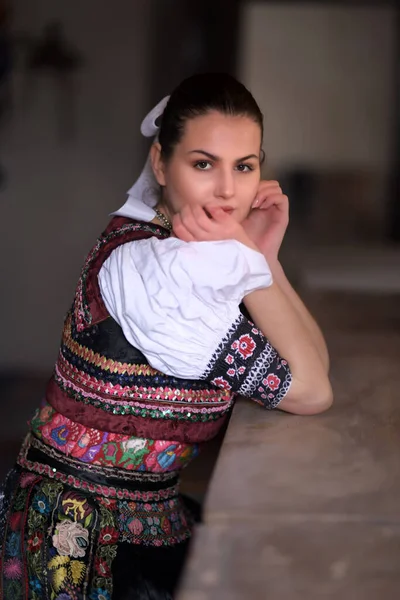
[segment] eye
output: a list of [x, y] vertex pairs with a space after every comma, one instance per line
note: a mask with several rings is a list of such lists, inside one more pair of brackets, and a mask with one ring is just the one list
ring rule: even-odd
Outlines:
[[243, 173], [253, 171], [254, 169], [251, 165], [247, 164], [238, 164], [236, 168], [238, 171]]
[[208, 161], [203, 160], [201, 161], [197, 161], [194, 166], [198, 169], [201, 170], [209, 170], [212, 166], [210, 162]]

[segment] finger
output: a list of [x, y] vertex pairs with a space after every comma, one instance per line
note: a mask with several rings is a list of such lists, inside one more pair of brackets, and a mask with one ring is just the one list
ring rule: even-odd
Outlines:
[[262, 202], [268, 197], [274, 194], [282, 194], [282, 190], [278, 183], [273, 185], [271, 185], [260, 187], [256, 195], [252, 204], [251, 208], [255, 208], [259, 207]]
[[265, 181], [261, 180], [259, 184], [258, 191], [260, 191], [264, 189], [267, 189], [276, 187], [280, 187], [280, 183], [278, 181], [274, 180], [269, 181]]
[[180, 216], [182, 223], [191, 236], [195, 239], [201, 238], [202, 234], [204, 233], [197, 223], [193, 213], [193, 206], [187, 205], [182, 208], [180, 212]]
[[196, 205], [192, 207], [192, 212], [193, 218], [196, 223], [203, 233], [207, 233], [210, 231], [211, 219], [206, 212], [203, 207]]
[[261, 203], [258, 208], [261, 210], [265, 210], [270, 208], [272, 206], [276, 206], [280, 210], [284, 211], [288, 206], [289, 202], [287, 196], [280, 193], [274, 194], [270, 196]]
[[280, 185], [278, 181], [276, 180], [261, 180], [259, 185], [261, 186], [259, 187], [267, 186]]
[[268, 196], [262, 200], [261, 201], [256, 208], [258, 210], [262, 208], [264, 210], [270, 208], [275, 205], [275, 206], [279, 206], [280, 204], [284, 205], [286, 201], [284, 195], [280, 193], [276, 194], [272, 194], [271, 196]]
[[176, 236], [178, 238], [186, 242], [195, 241], [194, 237], [188, 230], [183, 223], [180, 213], [174, 215], [172, 223], [173, 227], [173, 232]]

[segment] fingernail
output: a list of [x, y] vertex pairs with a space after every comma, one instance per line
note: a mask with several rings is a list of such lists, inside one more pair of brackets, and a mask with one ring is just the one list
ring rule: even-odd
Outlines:
[[255, 199], [252, 204], [251, 207], [251, 208], [255, 208], [258, 205], [259, 201], [258, 199]]

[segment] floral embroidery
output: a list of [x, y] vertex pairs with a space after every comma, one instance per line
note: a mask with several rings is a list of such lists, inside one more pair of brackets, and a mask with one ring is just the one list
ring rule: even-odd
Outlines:
[[281, 381], [280, 380], [277, 376], [273, 374], [269, 374], [266, 379], [263, 379], [263, 384], [273, 391], [277, 390]]
[[[32, 420], [33, 435], [28, 436], [17, 462], [22, 473], [10, 507], [1, 556], [3, 578], [0, 597], [35, 600], [77, 600], [84, 597], [93, 600], [112, 600], [112, 565], [117, 553], [117, 544], [124, 540], [149, 546], [174, 545], [190, 537], [191, 524], [179, 499], [175, 473], [187, 464], [198, 452], [198, 445], [170, 440], [158, 441], [88, 428], [65, 418], [45, 402]], [[112, 420], [114, 415], [132, 415], [140, 420], [143, 432], [146, 420], [169, 421], [171, 432], [186, 424], [189, 428], [194, 423], [211, 425], [206, 431], [217, 430], [220, 420], [229, 410], [232, 404], [230, 379], [222, 372], [225, 385], [218, 389], [207, 382], [182, 380], [164, 376], [144, 362], [119, 362], [117, 348], [111, 348], [108, 356], [96, 353], [105, 331], [101, 324], [92, 325], [91, 306], [86, 295], [86, 286], [102, 253], [129, 239], [138, 239], [145, 234], [162, 236], [158, 228], [136, 223], [120, 227], [100, 237], [84, 265], [73, 306], [66, 319], [54, 383], [65, 401], [65, 412], [77, 401], [89, 406], [91, 411]], [[230, 350], [235, 362], [238, 352]]]
[[24, 489], [26, 488], [36, 480], [37, 480], [37, 476], [34, 474], [28, 473], [24, 473], [21, 475], [20, 482], [20, 486], [23, 490]]
[[[48, 562], [49, 575], [52, 585], [56, 593], [63, 592], [63, 590], [67, 590], [73, 592], [77, 590], [82, 582], [86, 573], [86, 565], [82, 561], [74, 560], [67, 556], [56, 556]], [[62, 593], [56, 597], [58, 598], [62, 597]]]
[[[16, 531], [19, 529], [22, 517], [23, 517], [23, 512], [19, 511], [14, 513], [9, 517], [9, 526], [11, 530], [12, 531]], [[37, 478], [36, 474], [34, 477]]]
[[26, 506], [28, 500], [33, 486], [39, 479], [37, 475], [33, 475], [29, 473], [24, 473], [20, 475], [17, 488], [9, 508], [8, 520], [5, 528], [4, 543], [2, 549], [1, 562], [0, 595], [1, 598], [12, 598], [16, 600], [22, 599], [22, 586], [24, 585], [25, 567], [26, 556], [22, 549], [22, 543], [23, 535], [21, 529], [23, 523]]
[[16, 557], [19, 553], [19, 549], [21, 538], [20, 533], [14, 532], [12, 532], [7, 540], [6, 549], [7, 554], [12, 557]]
[[231, 385], [222, 377], [217, 377], [213, 379], [212, 378], [211, 383], [214, 385], [223, 389], [230, 390], [231, 390]]
[[45, 495], [43, 494], [38, 494], [40, 495], [36, 495], [32, 505], [33, 508], [37, 511], [43, 515], [48, 514], [50, 511], [50, 506]]
[[231, 348], [235, 350], [245, 359], [247, 359], [252, 356], [256, 347], [255, 341], [248, 334], [240, 336], [238, 340], [235, 340], [231, 346]]
[[188, 534], [188, 522], [185, 511], [181, 505], [180, 499], [177, 497], [168, 501], [156, 503], [128, 502], [122, 500], [119, 504], [119, 511], [118, 516], [119, 529], [122, 533], [122, 540], [137, 544], [154, 545], [158, 546], [174, 544], [184, 540]]
[[[111, 567], [117, 552], [117, 537], [120, 538], [118, 530], [117, 532], [115, 514], [105, 503], [100, 503], [100, 530], [94, 563], [95, 567], [90, 598], [100, 599], [105, 598], [111, 598], [113, 588]], [[112, 508], [118, 511], [118, 504], [116, 501]]]
[[[184, 467], [199, 453], [199, 445], [169, 441], [160, 441], [134, 437], [121, 434], [104, 432], [75, 423], [46, 405], [40, 409], [32, 420], [31, 427], [37, 436], [59, 451], [79, 459], [88, 464], [94, 464], [121, 468], [131, 471], [141, 471], [166, 472], [175, 471]], [[65, 444], [61, 446], [56, 442], [52, 434], [53, 428], [60, 429], [61, 425], [65, 432]]]
[[105, 526], [100, 532], [99, 537], [99, 542], [104, 545], [109, 544], [114, 544], [118, 541], [119, 535], [118, 531], [114, 528], [109, 526]]
[[39, 531], [37, 531], [28, 540], [28, 548], [30, 552], [34, 552], [38, 550], [42, 544], [43, 542], [43, 533]]
[[65, 520], [57, 525], [56, 531], [52, 538], [53, 544], [61, 556], [71, 556], [75, 558], [84, 556], [88, 545], [88, 531], [79, 523], [67, 520]]
[[292, 378], [287, 361], [281, 358], [277, 352], [259, 330], [249, 321], [242, 314], [235, 322], [219, 345], [202, 377], [216, 386], [253, 399], [268, 409], [274, 409], [285, 396], [290, 386]]
[[71, 517], [76, 521], [82, 520], [89, 516], [93, 511], [89, 504], [87, 500], [76, 492], [71, 491], [64, 494], [62, 500], [62, 505], [63, 511], [65, 515]]
[[106, 497], [99, 497], [99, 502], [102, 506], [110, 511], [115, 511], [117, 507], [117, 502], [115, 499], [111, 499]]
[[[175, 484], [168, 488], [151, 491], [136, 491], [131, 493], [135, 500], [119, 498], [119, 488], [115, 489], [116, 499], [72, 489], [69, 484], [36, 475], [28, 480], [26, 471], [21, 478], [12, 503], [7, 525], [3, 550], [3, 597], [7, 599], [22, 600], [28, 592], [30, 600], [41, 600], [45, 597], [51, 600], [75, 600], [81, 597], [111, 600], [113, 588], [112, 575], [112, 564], [116, 556], [119, 542], [127, 541], [131, 543], [154, 547], [174, 545], [190, 537], [192, 524], [178, 495], [178, 490]], [[160, 442], [159, 450], [165, 453], [166, 460], [170, 460], [174, 450], [169, 442]], [[21, 480], [26, 487], [21, 488]]]
[[19, 579], [22, 575], [22, 561], [18, 558], [14, 557], [5, 561], [3, 566], [4, 572], [5, 577], [11, 579]]
[[230, 365], [234, 363], [234, 357], [230, 354], [228, 354], [225, 359], [225, 363], [226, 362]]
[[42, 585], [40, 581], [37, 577], [30, 577], [29, 580], [29, 585], [32, 592], [36, 593], [39, 595], [42, 591]]
[[93, 590], [90, 596], [90, 600], [111, 600], [110, 593], [109, 595], [108, 591], [100, 588], [96, 588], [98, 589]]
[[95, 569], [99, 577], [106, 578], [111, 576], [111, 571], [109, 566], [106, 560], [103, 559], [98, 557], [95, 562]]

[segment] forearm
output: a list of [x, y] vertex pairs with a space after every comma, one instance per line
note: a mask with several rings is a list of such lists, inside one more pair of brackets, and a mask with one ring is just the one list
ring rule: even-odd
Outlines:
[[329, 355], [326, 343], [322, 333], [318, 325], [306, 307], [301, 299], [293, 288], [288, 280], [282, 267], [279, 261], [269, 261], [269, 265], [275, 282], [278, 283], [279, 287], [289, 300], [301, 319], [304, 325], [307, 329], [316, 348], [326, 373], [329, 371]]
[[279, 407], [286, 411], [298, 414], [312, 414], [321, 412], [329, 407], [332, 401], [332, 394], [328, 378], [312, 336], [309, 330], [286, 294], [276, 281], [269, 287], [254, 292], [244, 297], [244, 303], [257, 327], [261, 330], [282, 357], [288, 361], [293, 379], [291, 388]]

